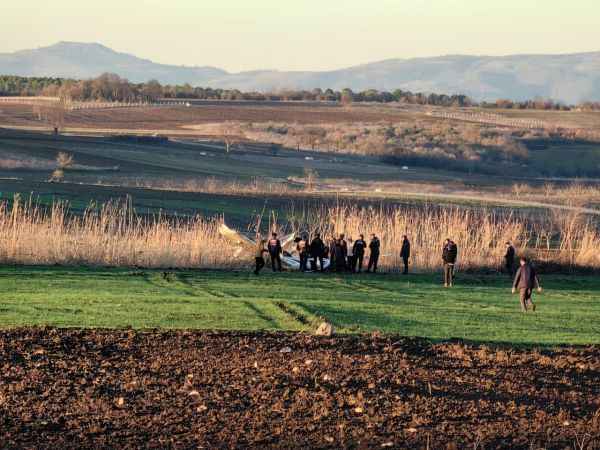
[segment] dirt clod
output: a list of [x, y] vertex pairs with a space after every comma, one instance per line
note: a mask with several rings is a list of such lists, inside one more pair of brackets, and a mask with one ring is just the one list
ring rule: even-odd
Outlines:
[[328, 337], [332, 336], [334, 332], [332, 323], [326, 322], [322, 322], [317, 329], [315, 333], [318, 336], [324, 336]]

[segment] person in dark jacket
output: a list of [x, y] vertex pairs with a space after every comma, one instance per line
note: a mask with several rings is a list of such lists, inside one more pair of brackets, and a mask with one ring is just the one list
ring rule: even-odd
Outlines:
[[348, 246], [347, 242], [345, 238], [345, 234], [340, 234], [339, 237], [339, 241], [342, 251], [343, 262], [344, 270], [348, 269], [347, 268], [347, 264]]
[[369, 244], [370, 253], [369, 257], [369, 261], [368, 265], [367, 272], [371, 272], [371, 269], [374, 274], [377, 270], [378, 262], [380, 254], [380, 241], [378, 237], [374, 234], [371, 235], [371, 240]]
[[310, 253], [312, 257], [312, 270], [315, 271], [317, 270], [317, 259], [319, 260], [320, 268], [321, 273], [324, 269], [323, 259], [325, 252], [325, 245], [322, 240], [319, 233], [316, 233], [315, 237], [312, 241], [310, 245]]
[[367, 245], [364, 239], [364, 235], [360, 234], [358, 239], [354, 242], [353, 246], [354, 264], [355, 262], [354, 270], [360, 273], [362, 271], [364, 256]]
[[341, 236], [335, 240], [334, 251], [335, 256], [334, 258], [335, 264], [335, 268], [336, 272], [344, 272], [346, 268], [346, 255], [345, 242], [342, 238], [343, 235], [339, 235]]
[[272, 233], [272, 237], [268, 242], [267, 248], [270, 256], [272, 268], [273, 272], [282, 270], [281, 262], [281, 258], [282, 248], [281, 243], [277, 236], [277, 233]]
[[400, 257], [402, 258], [404, 267], [403, 274], [408, 274], [408, 268], [411, 249], [410, 241], [408, 239], [406, 235], [404, 235], [403, 238], [402, 245], [400, 253]]
[[330, 261], [329, 270], [334, 272], [336, 265], [336, 240], [333, 236], [329, 242], [328, 250]]
[[515, 274], [515, 248], [509, 240], [506, 244], [506, 252], [504, 258], [504, 265], [506, 270], [508, 274], [511, 279]]
[[452, 287], [454, 280], [454, 270], [457, 258], [458, 250], [457, 245], [449, 238], [445, 241], [443, 249], [442, 258], [444, 265], [444, 287]]
[[520, 303], [523, 312], [527, 312], [529, 306], [531, 306], [532, 311], [536, 311], [536, 305], [533, 303], [532, 298], [533, 290], [537, 289], [540, 294], [542, 290], [536, 271], [529, 263], [526, 257], [520, 257], [520, 266], [516, 273], [513, 284], [512, 291], [513, 295], [519, 289]]
[[265, 265], [264, 256], [263, 258], [264, 253], [267, 253], [267, 249], [265, 248], [266, 240], [262, 239], [259, 239], [257, 245], [255, 256], [255, 266], [254, 275], [258, 275], [260, 271]]

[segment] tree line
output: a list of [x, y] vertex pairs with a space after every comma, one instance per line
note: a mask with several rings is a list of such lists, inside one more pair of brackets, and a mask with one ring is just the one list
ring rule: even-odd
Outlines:
[[465, 95], [459, 94], [454, 95], [417, 93], [399, 89], [390, 92], [371, 89], [355, 92], [350, 89], [337, 90], [316, 88], [311, 90], [282, 90], [275, 92], [245, 92], [235, 89], [216, 89], [208, 87], [194, 87], [189, 84], [177, 85], [163, 85], [154, 79], [144, 83], [133, 83], [115, 74], [106, 73], [96, 78], [83, 80], [49, 77], [0, 76], [0, 96], [45, 96], [77, 101], [153, 102], [160, 99], [235, 100], [266, 101], [324, 101], [344, 103], [354, 103], [367, 102], [384, 103], [399, 102], [409, 104], [455, 107], [479, 106], [492, 108], [515, 109], [570, 110], [574, 108], [589, 110], [600, 110], [600, 102], [588, 102], [576, 106], [564, 104], [550, 100], [540, 99], [518, 102], [502, 99], [495, 102], [485, 102], [477, 103]]

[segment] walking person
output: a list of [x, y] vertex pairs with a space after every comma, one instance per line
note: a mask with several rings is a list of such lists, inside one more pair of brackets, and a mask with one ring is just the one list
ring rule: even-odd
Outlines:
[[358, 273], [362, 273], [363, 262], [365, 251], [367, 245], [364, 239], [364, 235], [360, 234], [358, 239], [354, 242], [352, 251], [354, 256], [354, 262], [353, 271], [357, 271]]
[[352, 273], [355, 269], [355, 260], [353, 247], [354, 243], [353, 239], [350, 237], [348, 237], [347, 242], [347, 270]]
[[448, 238], [445, 242], [443, 247], [442, 258], [444, 265], [444, 287], [453, 287], [454, 279], [454, 270], [457, 258], [458, 250], [457, 246], [452, 240]]
[[404, 275], [408, 274], [408, 268], [411, 249], [410, 241], [408, 239], [406, 235], [404, 235], [403, 238], [402, 245], [400, 253], [400, 256], [402, 259], [404, 267], [403, 273]]
[[371, 272], [375, 273], [377, 272], [378, 262], [380, 254], [380, 241], [378, 237], [374, 234], [371, 235], [371, 240], [369, 244], [369, 248], [370, 252], [368, 265], [367, 272]]
[[267, 253], [267, 249], [265, 248], [266, 240], [264, 239], [258, 239], [257, 246], [255, 256], [255, 266], [254, 275], [258, 275], [260, 271], [265, 265], [264, 256], [263, 258], [264, 253]]
[[282, 268], [281, 262], [281, 258], [282, 248], [281, 243], [277, 236], [277, 233], [272, 233], [272, 237], [268, 242], [267, 248], [270, 256], [272, 268], [273, 272], [277, 271], [281, 272]]
[[509, 240], [506, 244], [506, 252], [504, 258], [504, 265], [509, 277], [512, 279], [515, 274], [515, 256], [516, 252], [514, 247]]
[[532, 300], [533, 289], [537, 289], [539, 294], [542, 292], [542, 288], [539, 282], [539, 279], [535, 270], [532, 266], [524, 256], [520, 258], [520, 266], [516, 273], [513, 284], [512, 293], [515, 294], [518, 288], [522, 312], [526, 313], [528, 310], [528, 306], [531, 306], [532, 311], [535, 312], [536, 306]]
[[[322, 240], [319, 233], [315, 233], [315, 238], [311, 241], [310, 246], [310, 253], [312, 257], [312, 271], [318, 271], [317, 267], [320, 267], [320, 271], [323, 272], [324, 268], [323, 260], [325, 252], [325, 245]], [[317, 266], [317, 259], [319, 262], [320, 266]]]
[[307, 269], [308, 259], [308, 247], [307, 238], [303, 236], [297, 242], [297, 250], [299, 255], [300, 263], [300, 271], [305, 273]]

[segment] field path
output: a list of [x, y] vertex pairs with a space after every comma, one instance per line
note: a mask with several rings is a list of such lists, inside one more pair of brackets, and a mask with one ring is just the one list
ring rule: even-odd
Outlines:
[[404, 192], [375, 193], [368, 191], [348, 191], [342, 192], [330, 190], [319, 191], [320, 194], [334, 194], [342, 196], [368, 196], [372, 198], [380, 196], [385, 199], [414, 198], [436, 200], [450, 200], [466, 202], [472, 202], [492, 204], [498, 206], [504, 205], [535, 208], [561, 210], [593, 215], [600, 215], [599, 209], [558, 204], [514, 199], [496, 196], [483, 196], [463, 194], [445, 193], [409, 192]]

